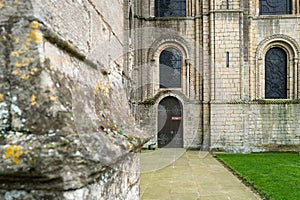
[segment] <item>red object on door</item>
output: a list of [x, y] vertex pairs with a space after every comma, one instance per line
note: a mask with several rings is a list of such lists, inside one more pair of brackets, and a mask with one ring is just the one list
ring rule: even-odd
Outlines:
[[182, 117], [172, 117], [171, 119], [174, 121], [178, 121], [182, 120]]

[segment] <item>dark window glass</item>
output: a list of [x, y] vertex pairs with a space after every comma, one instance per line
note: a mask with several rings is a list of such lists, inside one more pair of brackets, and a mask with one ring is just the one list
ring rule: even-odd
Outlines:
[[287, 14], [291, 14], [292, 12], [292, 5], [291, 0], [260, 0], [260, 15], [274, 15]]
[[280, 98], [287, 98], [287, 56], [286, 52], [282, 49], [277, 47], [269, 50], [266, 55], [265, 62], [265, 98], [279, 99]]
[[186, 0], [155, 0], [155, 16], [158, 17], [174, 17], [178, 16], [178, 17], [182, 16], [186, 16]]
[[182, 65], [180, 52], [173, 48], [168, 48], [164, 50], [161, 52], [159, 60], [160, 68], [160, 88], [181, 88], [181, 65]]
[[130, 6], [129, 15], [129, 38], [133, 37], [132, 36], [132, 22], [133, 24], [132, 15], [132, 9]]

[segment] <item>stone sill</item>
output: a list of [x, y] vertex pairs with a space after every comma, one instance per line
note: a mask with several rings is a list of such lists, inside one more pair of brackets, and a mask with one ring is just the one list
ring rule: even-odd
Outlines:
[[243, 13], [244, 11], [245, 10], [235, 9], [221, 9], [219, 10], [212, 10], [208, 13]]
[[238, 10], [232, 9], [226, 10], [222, 9], [223, 10], [212, 10], [207, 13], [203, 13], [202, 15], [190, 16], [181, 16], [175, 17], [177, 16], [171, 17], [154, 17], [156, 16], [144, 17], [135, 15], [135, 18], [142, 20], [149, 21], [171, 21], [178, 20], [182, 21], [189, 20], [193, 20], [198, 19], [203, 17], [201, 16], [206, 16], [210, 14], [211, 13], [241, 13], [245, 12], [242, 10]]
[[190, 16], [176, 17], [155, 17], [153, 16], [149, 17], [135, 16], [135, 18], [147, 21], [170, 21], [179, 20], [183, 21], [188, 20], [194, 20], [195, 18], [194, 16]]
[[299, 19], [300, 17], [300, 15], [288, 14], [290, 15], [265, 15], [255, 16], [251, 16], [250, 19], [257, 20], [266, 20], [281, 19]]
[[223, 101], [211, 101], [210, 104], [300, 104], [300, 100], [298, 99], [258, 99], [254, 100], [241, 100]]

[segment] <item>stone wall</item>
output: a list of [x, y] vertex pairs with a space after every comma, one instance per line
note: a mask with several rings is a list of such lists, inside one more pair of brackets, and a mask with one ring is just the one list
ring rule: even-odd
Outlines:
[[211, 80], [212, 84], [211, 93], [211, 100], [220, 100], [241, 99], [241, 81], [242, 60], [241, 62], [242, 55], [240, 51], [240, 48], [243, 42], [241, 33], [241, 29], [240, 12], [235, 10], [222, 10], [213, 14], [213, 21], [211, 21], [213, 29], [213, 31], [210, 37], [212, 51], [210, 56], [212, 57], [211, 70], [212, 75]]
[[[135, 42], [136, 51], [134, 80], [138, 89], [134, 91], [134, 100], [137, 104], [149, 100], [165, 90], [159, 87], [159, 56], [163, 49], [171, 46], [183, 52], [182, 57], [186, 61], [183, 65], [182, 88], [178, 89], [167, 88], [172, 92], [168, 95], [178, 97], [182, 102], [185, 114], [184, 131], [185, 143], [189, 144], [188, 140], [196, 134], [197, 142], [192, 144], [206, 150], [211, 149], [219, 149], [230, 151], [241, 151], [295, 150], [299, 149], [300, 140], [297, 134], [298, 109], [300, 94], [299, 64], [300, 52], [300, 29], [299, 25], [300, 7], [299, 1], [292, 0], [292, 13], [284, 15], [259, 15], [259, 0], [228, 0], [200, 1], [186, 0], [186, 17], [155, 17], [155, 7], [153, 1], [141, 1], [135, 1], [136, 7], [135, 28], [139, 30]], [[280, 47], [288, 54], [287, 75], [287, 98], [283, 101], [269, 101], [265, 99], [265, 56], [268, 50], [273, 47]], [[155, 128], [157, 124], [157, 106], [161, 98], [159, 98], [153, 105], [147, 108], [136, 106], [136, 118], [144, 128], [156, 132]], [[286, 123], [286, 113], [285, 108], [289, 108], [289, 119]], [[252, 113], [261, 113], [263, 109], [264, 114], [257, 117]], [[182, 96], [177, 96], [178, 91]], [[143, 111], [142, 117], [138, 116]], [[270, 134], [270, 139], [266, 140]], [[283, 121], [287, 124], [282, 125]], [[279, 120], [282, 115], [282, 121]]]
[[11, 191], [4, 190], [0, 190], [0, 195], [1, 199], [8, 200], [18, 199], [23, 200], [41, 199], [54, 200], [80, 200], [91, 199], [95, 200], [114, 199], [122, 199], [126, 200], [139, 199], [139, 159], [140, 161], [139, 154], [129, 154], [104, 172], [93, 182], [84, 186], [84, 187], [74, 190], [67, 191], [57, 190], [9, 190]]
[[[134, 120], [129, 107], [123, 83], [123, 74], [126, 57], [124, 53], [129, 41], [124, 38], [124, 21], [125, 9], [123, 1], [102, 2], [89, 0], [68, 1], [34, 1], [20, 0], [18, 1], [0, 1], [0, 35], [0, 134], [0, 154], [2, 158], [0, 162], [0, 198], [5, 200], [14, 199], [106, 199], [112, 196], [116, 199], [139, 199], [138, 185], [139, 181], [139, 158], [138, 151], [148, 137], [135, 128]], [[115, 13], [116, 8], [120, 11]]]
[[212, 118], [211, 123], [211, 148], [214, 150], [222, 150], [236, 152], [250, 152], [273, 151], [299, 151], [299, 142], [300, 138], [299, 129], [299, 104], [295, 103], [279, 102], [275, 103], [271, 101], [264, 101], [263, 100], [256, 102], [244, 102], [228, 104], [222, 103], [211, 105], [212, 110], [211, 114]]
[[[170, 96], [176, 97], [181, 103], [183, 107], [184, 148], [200, 148], [202, 141], [202, 117], [200, 114], [203, 106], [200, 103], [202, 96], [200, 89], [203, 77], [202, 66], [198, 64], [202, 53], [204, 53], [201, 45], [202, 41], [200, 37], [202, 33], [200, 30], [202, 26], [201, 18], [195, 19], [195, 16], [199, 16], [200, 10], [195, 8], [201, 6], [202, 2], [197, 2], [192, 0], [188, 0], [189, 6], [187, 6], [187, 17], [178, 17], [154, 18], [154, 1], [140, 1], [135, 1], [136, 16], [135, 17], [135, 34], [134, 45], [136, 53], [135, 56], [135, 72], [133, 76], [135, 83], [132, 100], [135, 102], [135, 116], [141, 127], [153, 134], [153, 140], [157, 141], [157, 108], [160, 101], [164, 98]], [[161, 52], [168, 47], [176, 48], [182, 54], [182, 87], [174, 89], [170, 88], [166, 89], [160, 88], [159, 77], [159, 57]], [[143, 105], [150, 100], [154, 100], [151, 105]], [[162, 95], [166, 92], [167, 95]]]
[[[211, 40], [216, 47], [215, 52], [215, 71], [211, 70], [215, 77], [211, 81], [215, 84], [212, 89], [212, 99], [210, 109], [210, 141], [211, 149], [239, 152], [266, 151], [299, 151], [300, 140], [298, 132], [299, 112], [299, 60], [300, 53], [299, 48], [299, 4], [293, 4], [293, 13], [288, 15], [273, 15], [259, 16], [259, 1], [254, 0], [243, 2], [239, 5], [229, 1], [230, 5], [228, 9], [221, 8], [216, 10], [214, 23], [215, 23], [214, 33], [217, 39], [212, 36]], [[288, 56], [287, 79], [288, 86], [287, 93], [288, 98], [285, 100], [269, 100], [265, 99], [265, 56], [267, 51], [273, 47], [279, 47], [285, 50]], [[227, 50], [230, 54], [228, 70], [225, 66], [226, 64], [225, 54]], [[218, 5], [218, 1], [214, 2]]]

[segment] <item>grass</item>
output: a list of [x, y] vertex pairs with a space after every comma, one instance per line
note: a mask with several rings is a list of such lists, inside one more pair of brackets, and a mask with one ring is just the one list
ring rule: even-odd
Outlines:
[[276, 153], [263, 153], [261, 154], [217, 154], [216, 156], [225, 163], [240, 176], [245, 179], [251, 184], [263, 195], [272, 200], [300, 200], [300, 154]]
[[151, 150], [153, 149], [149, 150], [147, 149], [143, 149], [142, 148], [141, 153], [150, 153], [155, 151], [155, 149]]

